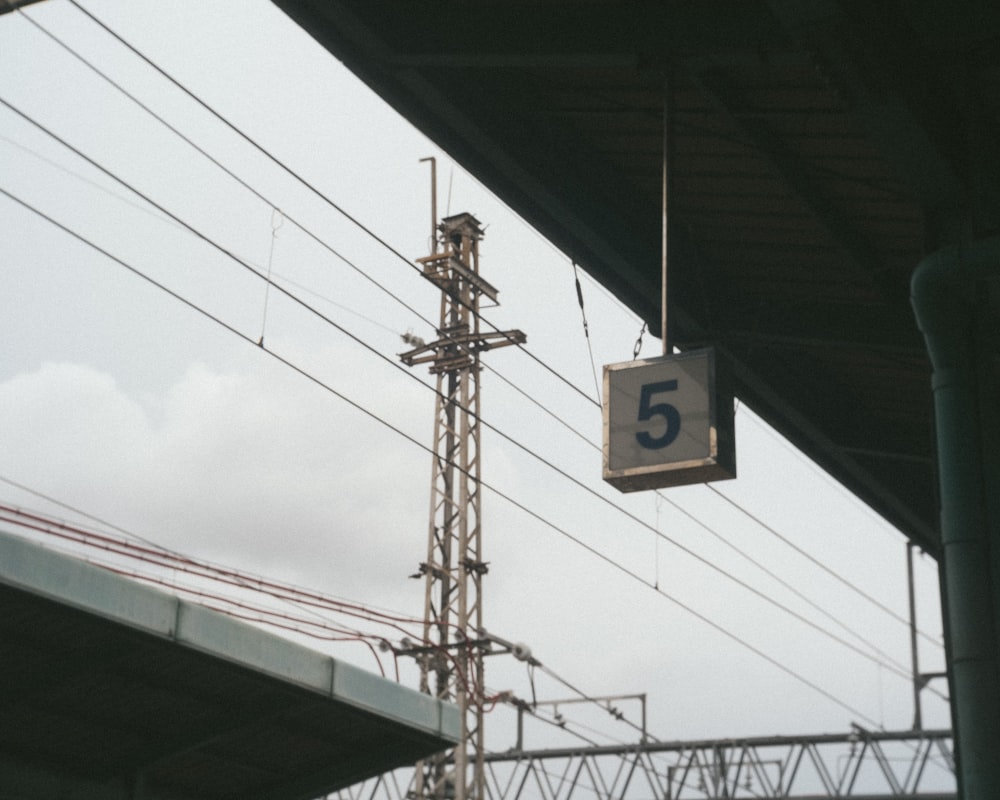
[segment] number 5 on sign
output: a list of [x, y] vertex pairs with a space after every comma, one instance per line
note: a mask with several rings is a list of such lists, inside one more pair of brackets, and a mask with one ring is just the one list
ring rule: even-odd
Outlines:
[[678, 383], [676, 379], [649, 384], [644, 384], [641, 388], [638, 415], [638, 421], [646, 421], [661, 416], [665, 425], [665, 429], [661, 435], [655, 437], [646, 429], [635, 434], [637, 441], [641, 447], [649, 449], [660, 449], [668, 446], [674, 442], [680, 432], [681, 421], [680, 414], [675, 406], [664, 403], [650, 404], [653, 395], [663, 392], [676, 391]]
[[735, 477], [735, 458], [732, 395], [720, 388], [714, 350], [710, 348], [678, 355], [605, 366], [603, 411], [604, 419], [603, 478], [622, 491], [634, 491]]

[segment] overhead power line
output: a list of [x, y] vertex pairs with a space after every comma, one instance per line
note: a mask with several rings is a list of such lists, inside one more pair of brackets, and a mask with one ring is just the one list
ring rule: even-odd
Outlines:
[[[532, 452], [534, 451], [527, 450], [527, 452], [529, 452], [533, 454], [533, 455], [537, 455]], [[407, 264], [409, 264], [409, 261], [407, 261]], [[551, 465], [551, 464], [548, 466], [553, 466], [555, 465]], [[518, 444], [516, 442], [513, 443]], [[397, 255], [399, 255], [398, 252]], [[502, 432], [501, 435], [503, 435]], [[670, 541], [669, 538], [668, 541]], [[569, 477], [568, 475], [567, 477]], [[742, 508], [741, 510], [743, 510]], [[291, 296], [291, 295], [290, 294], [290, 296]], [[492, 427], [492, 426], [491, 425], [491, 427]], [[494, 428], [494, 430], [495, 430], [495, 429]], [[512, 441], [513, 441], [513, 440], [512, 439]], [[520, 445], [519, 444], [519, 446], [520, 446]], [[522, 447], [523, 447], [523, 446], [522, 445]], [[565, 473], [564, 472], [564, 474], [565, 474]], [[582, 485], [582, 484], [581, 483], [581, 485]], [[658, 533], [658, 532], [657, 531], [657, 533]]]
[[[768, 595], [723, 570], [709, 560], [680, 544], [637, 516], [627, 511], [532, 450], [490, 424], [483, 422], [491, 429], [524, 451], [600, 500], [610, 505], [631, 519], [695, 558], [727, 579], [736, 583], [772, 605], [783, 610], [800, 621], [865, 658], [881, 664], [902, 678], [910, 678], [904, 669], [882, 662], [775, 600]], [[181, 224], [192, 233], [261, 279], [273, 283], [251, 266], [113, 173], [22, 111], [1, 97], [0, 103], [82, 158], [109, 177], [118, 182], [151, 205]], [[273, 284], [285, 295], [303, 308], [317, 316], [397, 368], [401, 368], [362, 340], [300, 299], [288, 290]]]
[[[102, 21], [74, 0], [70, 0], [71, 4], [143, 61], [270, 160], [381, 245], [411, 268], [418, 268], [384, 239], [311, 184], [273, 155], [190, 90], [174, 78]], [[22, 10], [21, 15], [27, 19], [38, 29], [167, 128], [271, 208], [275, 207], [273, 203], [164, 119], [93, 64]], [[429, 325], [433, 323], [324, 241], [291, 217], [288, 219], [303, 232], [401, 305]], [[576, 391], [599, 407], [599, 399], [589, 398], [586, 393], [524, 347], [518, 345], [526, 354]], [[867, 594], [842, 577], [836, 576], [840, 582], [898, 620], [908, 625], [899, 615], [873, 599]], [[735, 550], [788, 588], [788, 584], [774, 575], [733, 545], [726, 541], [726, 545]], [[718, 537], [710, 528], [671, 500], [666, 501]], [[760, 520], [724, 495], [720, 495], [753, 520], [761, 524]], [[920, 636], [940, 647], [939, 642], [921, 631]], [[827, 612], [817, 609], [841, 627], [842, 623]], [[892, 661], [884, 652], [870, 644], [866, 643], [876, 652]], [[582, 308], [579, 279], [577, 275], [577, 289]], [[790, 589], [798, 596], [805, 598], [798, 590]], [[896, 662], [897, 671], [906, 669]], [[482, 317], [495, 331], [497, 328]], [[812, 601], [806, 600], [813, 607], [818, 608]], [[858, 636], [855, 632], [849, 630], [852, 636]], [[829, 567], [822, 567], [833, 574]], [[655, 531], [658, 536], [663, 536], [659, 531]], [[247, 266], [241, 259], [235, 259]], [[584, 325], [586, 330], [586, 319], [584, 315]], [[664, 536], [667, 541], [675, 542]], [[788, 541], [779, 535], [782, 541]], [[236, 257], [227, 252], [230, 257]]]
[[[255, 340], [223, 320], [110, 252], [4, 188], [0, 186], [0, 193], [19, 205], [168, 295], [284, 365], [318, 387], [328, 392], [358, 411], [424, 451], [433, 455], [432, 449], [398, 427], [275, 351], [258, 345]], [[633, 571], [610, 558], [543, 516], [487, 482], [482, 480], [481, 485], [523, 512], [570, 540], [608, 564], [664, 597], [723, 635], [771, 664], [778, 669], [856, 716], [877, 727], [878, 723], [863, 712], [794, 670], [778, 659], [769, 655], [677, 598], [658, 588]], [[8, 105], [1, 97], [0, 103]]]
[[[96, 16], [74, 0], [68, 0], [71, 4], [158, 73], [268, 159], [376, 242], [396, 257], [410, 269], [420, 270], [414, 263], [386, 240], [354, 216], [260, 144], [176, 79]], [[600, 408], [600, 403], [585, 392], [522, 344], [515, 343], [516, 347], [575, 392]], [[500, 332], [500, 328], [480, 314], [480, 320], [495, 332]], [[63, 43], [52, 33], [44, 32], [64, 47]], [[28, 17], [24, 10], [18, 10], [23, 16]], [[85, 59], [74, 53], [79, 58], [86, 63]]]
[[[469, 410], [483, 425], [600, 501], [621, 513], [629, 519], [667, 541], [723, 578], [740, 586], [774, 607], [783, 611], [804, 624], [868, 660], [881, 665], [904, 680], [910, 677], [904, 668], [882, 661], [784, 605], [769, 595], [728, 572], [707, 558], [681, 544], [635, 514], [627, 510], [519, 441]], [[139, 190], [1, 96], [0, 103], [22, 118], [157, 209], [185, 227], [190, 232], [258, 278], [272, 286], [302, 308], [333, 327], [400, 371], [430, 390], [434, 390], [410, 372], [285, 288], [274, 282], [230, 251]], [[257, 345], [263, 347], [262, 340], [256, 340]]]

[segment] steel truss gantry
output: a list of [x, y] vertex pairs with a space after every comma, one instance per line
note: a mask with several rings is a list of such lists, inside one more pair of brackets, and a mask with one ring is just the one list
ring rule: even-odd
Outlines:
[[418, 259], [424, 277], [441, 290], [440, 321], [436, 340], [400, 355], [402, 362], [410, 366], [427, 363], [438, 379], [430, 499], [430, 519], [426, 560], [420, 563], [419, 574], [425, 581], [423, 642], [407, 651], [420, 663], [420, 690], [458, 705], [462, 715], [460, 742], [451, 753], [435, 756], [418, 765], [409, 797], [439, 800], [480, 800], [484, 798], [483, 662], [481, 582], [488, 569], [482, 553], [480, 427], [480, 352], [525, 341], [525, 335], [518, 330], [485, 332], [480, 331], [480, 297], [497, 303], [497, 290], [479, 275], [479, 243], [483, 236], [482, 226], [471, 214], [463, 213], [443, 219], [436, 229], [432, 254]]
[[[796, 800], [828, 798], [931, 800], [956, 800], [955, 769], [951, 731], [945, 730], [874, 732], [858, 729], [846, 734], [668, 742], [650, 741], [640, 744], [492, 753], [484, 756], [486, 800], [713, 800], [749, 798]], [[412, 771], [398, 770], [330, 796], [339, 800], [404, 800], [411, 795], [414, 777]]]

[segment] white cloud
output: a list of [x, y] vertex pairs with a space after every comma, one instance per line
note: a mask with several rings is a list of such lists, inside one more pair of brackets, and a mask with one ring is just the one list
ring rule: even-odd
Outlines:
[[[401, 440], [389, 458], [369, 441], [391, 442], [359, 413], [300, 382], [283, 380], [271, 370], [221, 372], [196, 363], [161, 397], [130, 398], [109, 375], [80, 364], [48, 364], [0, 383], [0, 410], [5, 420], [0, 437], [8, 471], [21, 482], [170, 547], [257, 571], [303, 581], [336, 594], [364, 591], [369, 602], [383, 602], [377, 584], [400, 583], [420, 559], [426, 532], [424, 524], [409, 525], [424, 516], [423, 480], [401, 480], [402, 471], [429, 467], [429, 458]], [[409, 553], [400, 548], [401, 535], [413, 541]]]

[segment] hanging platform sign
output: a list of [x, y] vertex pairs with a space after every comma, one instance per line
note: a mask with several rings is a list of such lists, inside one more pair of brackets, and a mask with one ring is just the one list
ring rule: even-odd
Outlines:
[[727, 382], [719, 380], [714, 348], [708, 348], [681, 354], [604, 366], [603, 433], [603, 479], [622, 492], [629, 492], [734, 478], [736, 474], [733, 397]]

